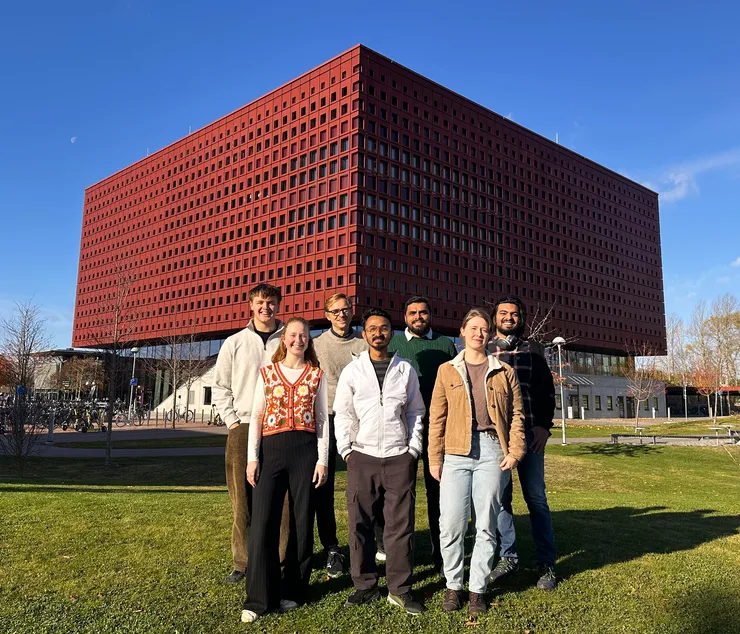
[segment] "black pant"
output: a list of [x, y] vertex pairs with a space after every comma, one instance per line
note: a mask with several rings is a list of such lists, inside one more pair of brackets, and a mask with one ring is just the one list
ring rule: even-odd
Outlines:
[[378, 574], [375, 559], [376, 550], [373, 529], [377, 519], [375, 511], [379, 497], [384, 496], [383, 514], [385, 527], [384, 540], [386, 556], [386, 578], [390, 594], [399, 595], [410, 591], [412, 584], [413, 552], [413, 539], [415, 519], [415, 493], [417, 462], [409, 453], [389, 458], [377, 458], [354, 451], [348, 456], [347, 477], [347, 500], [349, 524], [351, 575], [355, 589], [370, 589], [378, 584]]
[[[300, 431], [287, 431], [264, 437], [261, 442], [259, 479], [253, 493], [252, 523], [249, 544], [249, 565], [247, 569], [247, 598], [243, 608], [261, 614], [278, 609], [281, 597], [301, 603], [305, 601], [311, 572], [311, 556], [313, 548], [314, 498], [314, 486], [312, 478], [317, 460], [317, 439], [314, 433]], [[288, 541], [282, 584], [278, 551], [282, 505], [287, 490], [289, 497], [292, 538]]]
[[334, 428], [334, 414], [330, 414], [329, 418], [330, 434], [328, 472], [328, 477], [326, 483], [317, 489], [315, 495], [316, 522], [320, 541], [325, 552], [339, 547], [336, 524], [334, 500], [337, 452]]
[[[424, 480], [427, 503], [427, 509], [431, 546], [431, 555], [434, 567], [441, 570], [442, 560], [440, 546], [440, 483], [432, 477], [429, 468], [428, 445], [428, 420], [424, 421], [424, 442], [422, 456]], [[376, 522], [375, 529], [375, 538], [379, 548], [384, 550], [384, 523], [382, 510], [383, 506], [383, 497], [381, 496], [378, 501], [375, 511]]]

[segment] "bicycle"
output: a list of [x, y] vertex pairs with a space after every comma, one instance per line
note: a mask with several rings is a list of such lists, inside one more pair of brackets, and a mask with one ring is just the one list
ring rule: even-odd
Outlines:
[[225, 426], [225, 422], [222, 419], [215, 405], [212, 405], [212, 417], [210, 421], [209, 419], [208, 425], [219, 426]]
[[[190, 409], [182, 410], [179, 403], [177, 407], [174, 411], [174, 422], [181, 421], [188, 422], [193, 422], [195, 419], [195, 411]], [[165, 421], [169, 422], [173, 422], [173, 410], [167, 410], [165, 413]]]

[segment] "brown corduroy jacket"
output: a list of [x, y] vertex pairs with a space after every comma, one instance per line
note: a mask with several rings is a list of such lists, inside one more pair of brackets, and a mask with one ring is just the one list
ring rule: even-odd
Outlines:
[[[430, 407], [429, 422], [429, 466], [441, 466], [445, 454], [467, 455], [471, 452], [472, 430], [472, 407], [463, 351], [452, 360], [439, 367]], [[524, 425], [524, 414], [520, 386], [514, 370], [508, 365], [499, 361], [494, 355], [488, 354], [488, 371], [486, 376], [488, 412], [496, 430], [504, 455], [511, 455], [519, 461], [523, 458], [527, 450]]]

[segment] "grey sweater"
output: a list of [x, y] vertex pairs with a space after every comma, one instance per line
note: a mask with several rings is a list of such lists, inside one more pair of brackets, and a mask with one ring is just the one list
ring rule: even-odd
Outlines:
[[343, 369], [357, 356], [362, 352], [368, 349], [368, 345], [357, 331], [353, 329], [352, 336], [345, 338], [335, 335], [330, 329], [314, 339], [314, 347], [319, 360], [320, 366], [324, 371], [327, 380], [329, 413], [334, 414], [333, 404], [338, 380]]

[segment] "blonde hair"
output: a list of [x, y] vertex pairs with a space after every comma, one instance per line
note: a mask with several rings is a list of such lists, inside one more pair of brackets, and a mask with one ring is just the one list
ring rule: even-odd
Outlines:
[[284, 360], [287, 355], [287, 348], [284, 342], [285, 334], [289, 325], [293, 323], [301, 323], [309, 333], [309, 339], [304, 353], [304, 357], [307, 362], [314, 366], [319, 366], [319, 362], [315, 352], [313, 340], [310, 336], [310, 325], [308, 321], [301, 317], [292, 317], [283, 325], [283, 330], [278, 347], [271, 359], [273, 363], [278, 363]]
[[351, 310], [352, 306], [352, 303], [350, 299], [346, 294], [342, 293], [339, 293], [332, 295], [326, 299], [324, 308], [325, 312], [328, 312], [331, 305], [338, 301], [345, 300], [348, 304]]
[[478, 317], [483, 319], [487, 324], [489, 331], [493, 331], [493, 324], [491, 316], [487, 310], [480, 308], [471, 308], [468, 312], [463, 319], [461, 327], [461, 331], [465, 328], [468, 323], [474, 318]]

